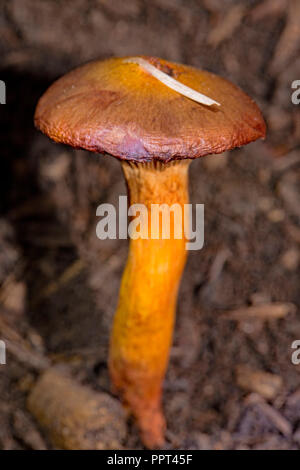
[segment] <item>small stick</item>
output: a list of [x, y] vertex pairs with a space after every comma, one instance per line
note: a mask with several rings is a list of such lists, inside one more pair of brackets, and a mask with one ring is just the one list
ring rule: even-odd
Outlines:
[[250, 318], [256, 318], [262, 320], [280, 319], [283, 318], [290, 313], [294, 313], [296, 310], [296, 306], [292, 303], [276, 302], [271, 303], [264, 303], [259, 305], [255, 305], [247, 307], [242, 307], [235, 310], [224, 313], [221, 317], [236, 320], [242, 320]]
[[139, 65], [157, 79], [168, 87], [188, 98], [201, 104], [209, 106], [214, 105], [220, 106], [220, 103], [206, 96], [201, 93], [196, 91], [176, 80], [160, 70], [145, 60], [141, 58], [137, 57], [126, 59], [123, 61], [129, 63], [134, 63]]

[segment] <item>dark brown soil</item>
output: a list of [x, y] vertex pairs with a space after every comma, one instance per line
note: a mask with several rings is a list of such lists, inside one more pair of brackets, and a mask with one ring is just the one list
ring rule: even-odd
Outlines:
[[[7, 331], [18, 334], [34, 352], [49, 357], [53, 363], [66, 365], [78, 381], [95, 389], [110, 393], [106, 361], [109, 330], [116, 305], [119, 283], [127, 252], [127, 242], [121, 240], [99, 241], [95, 233], [95, 208], [102, 202], [116, 202], [126, 191], [119, 163], [112, 158], [76, 151], [52, 143], [33, 128], [33, 113], [38, 98], [53, 80], [73, 67], [89, 60], [114, 55], [153, 55], [207, 69], [231, 80], [251, 95], [261, 107], [268, 124], [268, 139], [220, 156], [207, 157], [191, 163], [191, 202], [205, 203], [205, 247], [190, 253], [180, 290], [176, 328], [169, 369], [165, 382], [164, 405], [168, 424], [167, 448], [196, 449], [300, 449], [300, 366], [291, 364], [292, 342], [300, 339], [299, 303], [300, 227], [300, 108], [291, 102], [291, 83], [300, 78], [300, 2], [296, 0], [261, 1], [251, 0], [152, 0], [112, 0], [11, 0], [7, 2], [0, 0], [0, 32], [1, 78], [7, 85], [7, 104], [1, 108], [0, 239], [0, 321], [0, 339], [7, 339]], [[7, 365], [0, 365], [0, 449], [42, 449], [52, 447], [25, 407], [25, 399], [36, 377], [32, 367], [8, 352]], [[128, 435], [123, 444], [125, 448], [142, 448], [135, 427], [128, 424]], [[281, 318], [276, 318], [276, 302], [284, 303]], [[258, 315], [249, 307], [265, 305]]]

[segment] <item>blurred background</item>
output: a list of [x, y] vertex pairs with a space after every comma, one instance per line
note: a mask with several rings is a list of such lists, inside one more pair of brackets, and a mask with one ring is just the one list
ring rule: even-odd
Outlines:
[[[126, 193], [119, 162], [111, 158], [91, 154], [55, 144], [33, 128], [33, 114], [38, 98], [54, 80], [75, 66], [96, 58], [139, 54], [152, 55], [206, 69], [231, 80], [254, 98], [262, 110], [268, 125], [267, 139], [229, 153], [199, 159], [192, 164], [190, 192], [192, 202], [205, 203], [205, 247], [200, 251], [190, 252], [180, 291], [176, 328], [164, 393], [164, 405], [168, 426], [166, 449], [300, 449], [300, 366], [291, 363], [292, 342], [300, 339], [299, 304], [300, 225], [300, 108], [291, 102], [292, 82], [300, 78], [300, 0], [42, 0], [0, 0], [0, 79], [6, 83], [6, 105], [1, 107], [0, 238], [0, 338], [7, 342], [7, 365], [0, 365], [0, 449], [52, 449], [53, 442], [27, 409], [26, 401], [36, 383], [40, 364], [61, 366], [76, 382], [105, 395], [111, 395], [106, 362], [109, 330], [117, 300], [119, 283], [127, 252], [127, 242], [120, 240], [99, 241], [96, 237], [96, 207], [103, 202], [117, 203], [119, 195]], [[130, 422], [111, 445], [130, 449], [141, 449], [136, 429]], [[108, 425], [114, 427], [114, 418]]]

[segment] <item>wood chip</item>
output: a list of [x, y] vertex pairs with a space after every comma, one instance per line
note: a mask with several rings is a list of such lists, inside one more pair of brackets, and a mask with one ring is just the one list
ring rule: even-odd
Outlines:
[[27, 402], [28, 409], [52, 442], [55, 447], [68, 450], [101, 450], [122, 449], [122, 443], [126, 436], [126, 423], [124, 411], [119, 401], [104, 393], [97, 392], [86, 386], [80, 384], [69, 376], [54, 368], [50, 368], [40, 376], [29, 396]]
[[297, 248], [293, 247], [284, 252], [280, 259], [280, 261], [282, 265], [286, 270], [290, 271], [294, 271], [298, 268], [300, 260], [300, 252]]
[[255, 392], [265, 398], [269, 400], [275, 398], [279, 392], [282, 386], [282, 379], [280, 376], [262, 371], [254, 370], [245, 365], [239, 365], [236, 369], [236, 379], [238, 386], [247, 391]]
[[40, 172], [42, 177], [51, 182], [56, 182], [64, 178], [68, 172], [70, 167], [71, 161], [69, 154], [65, 152], [58, 155], [50, 160], [44, 162], [41, 166]]
[[278, 223], [283, 221], [285, 218], [285, 213], [283, 210], [276, 208], [273, 209], [267, 213], [267, 216], [270, 221], [274, 223]]
[[12, 276], [8, 276], [7, 280], [3, 284], [0, 289], [0, 301], [6, 309], [18, 313], [23, 313], [25, 307], [26, 293], [26, 287], [25, 283], [21, 281], [17, 281], [13, 275]]

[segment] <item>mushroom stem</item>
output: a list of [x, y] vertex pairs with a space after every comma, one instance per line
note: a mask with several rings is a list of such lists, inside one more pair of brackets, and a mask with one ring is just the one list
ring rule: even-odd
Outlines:
[[[178, 288], [186, 258], [185, 239], [183, 227], [184, 221], [184, 204], [188, 204], [188, 174], [189, 160], [181, 160], [167, 164], [158, 162], [144, 163], [123, 162], [122, 166], [128, 186], [129, 204], [143, 204], [147, 209], [148, 226], [141, 231], [142, 236], [149, 235], [148, 238], [131, 239], [128, 258], [121, 283], [118, 307], [115, 315], [111, 338], [109, 364], [112, 383], [138, 424], [143, 442], [149, 449], [163, 446], [165, 422], [161, 407], [162, 384], [167, 366], [172, 338]], [[158, 219], [151, 214], [152, 204], [166, 204], [170, 207], [175, 203], [181, 210], [182, 218], [173, 216], [171, 210], [170, 225], [170, 239], [164, 239], [163, 231], [164, 223], [161, 213]], [[158, 239], [153, 239], [153, 231], [158, 230]], [[178, 229], [183, 233], [178, 239]]]

